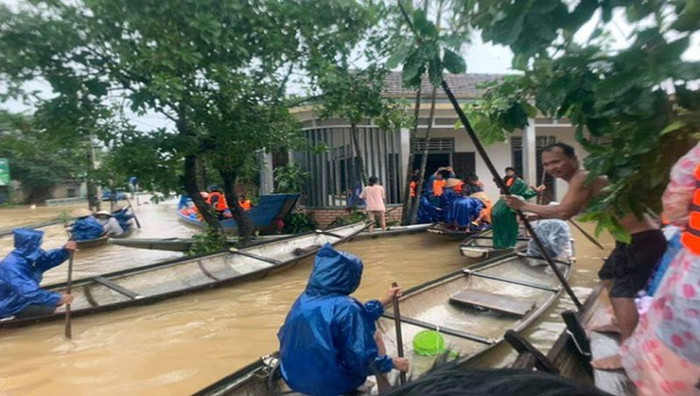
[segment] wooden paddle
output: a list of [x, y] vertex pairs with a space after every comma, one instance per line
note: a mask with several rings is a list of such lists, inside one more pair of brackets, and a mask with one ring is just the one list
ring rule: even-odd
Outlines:
[[579, 225], [573, 220], [569, 218], [569, 222], [576, 228], [590, 241], [595, 245], [602, 250], [606, 250], [605, 249], [594, 237], [589, 234]]
[[141, 228], [141, 225], [136, 214], [132, 204], [128, 197], [126, 199], [128, 203], [130, 208], [132, 209], [132, 214], [133, 212], [134, 219], [138, 228]]
[[[399, 304], [399, 299], [397, 295], [394, 295], [393, 299], [394, 313], [394, 319], [396, 331], [397, 355], [402, 358], [404, 357], [403, 342], [402, 337], [401, 318]], [[401, 385], [406, 383], [406, 372], [400, 372], [400, 381]], [[393, 282], [391, 287], [396, 287], [399, 285], [395, 282]]]
[[[544, 191], [538, 191], [537, 202], [538, 205], [542, 205], [544, 202]], [[546, 172], [543, 166], [542, 176], [540, 181], [540, 185], [543, 185], [545, 184], [546, 174], [547, 176]], [[538, 188], [539, 186], [539, 185], [537, 186]]]
[[[67, 302], [66, 306], [65, 317], [65, 337], [72, 340], [72, 334], [71, 311], [71, 304]], [[66, 293], [70, 295], [72, 287], [72, 272], [74, 257], [74, 250], [70, 250], [69, 256], [68, 275], [67, 282]], [[72, 234], [68, 241], [72, 241], [73, 239]]]

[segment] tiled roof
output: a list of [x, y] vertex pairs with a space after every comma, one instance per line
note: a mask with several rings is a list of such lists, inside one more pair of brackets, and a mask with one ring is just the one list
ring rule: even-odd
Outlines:
[[[495, 74], [445, 74], [445, 78], [454, 95], [459, 99], [473, 99], [480, 98], [486, 90], [478, 87], [481, 84], [490, 81], [501, 79], [505, 75]], [[401, 72], [391, 72], [387, 78], [384, 96], [395, 98], [411, 98], [415, 97], [415, 90], [403, 87]], [[423, 76], [422, 85], [422, 98], [429, 98], [432, 91], [432, 85], [430, 84], [427, 76]], [[436, 98], [446, 98], [446, 95], [440, 86], [436, 92]]]

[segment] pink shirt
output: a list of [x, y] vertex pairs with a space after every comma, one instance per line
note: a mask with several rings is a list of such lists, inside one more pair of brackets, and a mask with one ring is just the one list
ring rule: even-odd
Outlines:
[[384, 188], [380, 185], [375, 184], [374, 186], [369, 186], [365, 187], [360, 195], [360, 198], [365, 199], [367, 204], [366, 206], [366, 210], [371, 211], [385, 211], [384, 198], [385, 200], [385, 193]]

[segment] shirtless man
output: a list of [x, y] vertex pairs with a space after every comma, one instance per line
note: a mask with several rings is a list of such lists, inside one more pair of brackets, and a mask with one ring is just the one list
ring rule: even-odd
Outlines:
[[[631, 244], [616, 242], [615, 248], [603, 265], [598, 275], [608, 290], [614, 315], [614, 321], [591, 330], [604, 332], [619, 331], [622, 343], [631, 335], [638, 321], [638, 314], [634, 299], [638, 291], [644, 287], [655, 265], [665, 252], [666, 246], [666, 238], [647, 214], [641, 220], [631, 213], [618, 220], [620, 224], [632, 235]], [[581, 168], [572, 146], [562, 143], [556, 143], [544, 148], [542, 155], [542, 163], [546, 172], [556, 178], [560, 178], [569, 183], [569, 188], [559, 206], [544, 206], [522, 201], [515, 197], [507, 196], [502, 198], [511, 208], [533, 213], [540, 218], [552, 218], [567, 220], [581, 212], [590, 200], [600, 192], [602, 188], [608, 185], [607, 177], [600, 177], [588, 184], [584, 183], [589, 173]], [[601, 369], [614, 369], [621, 368], [620, 358], [616, 355], [593, 361], [592, 366]]]

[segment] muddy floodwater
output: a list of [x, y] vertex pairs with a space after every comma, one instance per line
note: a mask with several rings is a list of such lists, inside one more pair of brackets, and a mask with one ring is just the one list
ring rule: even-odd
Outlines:
[[[73, 341], [63, 338], [63, 322], [56, 322], [18, 329], [0, 330], [0, 393], [14, 395], [37, 394], [47, 395], [72, 394], [189, 394], [278, 348], [276, 333], [293, 301], [304, 289], [311, 267], [311, 260], [306, 260], [291, 268], [263, 279], [216, 290], [201, 292], [151, 305], [73, 319]], [[362, 300], [381, 296], [392, 281], [396, 281], [409, 288], [465, 266], [469, 263], [457, 250], [460, 241], [424, 233], [351, 242], [339, 247], [361, 257], [365, 265], [362, 284], [354, 296]], [[79, 278], [179, 257], [180, 253], [142, 250], [111, 245], [76, 253], [74, 278]], [[157, 205], [141, 205], [135, 210], [143, 227], [132, 237], [188, 237], [196, 231], [177, 221], [174, 202]], [[574, 290], [582, 301], [596, 284], [596, 274], [602, 260], [613, 247], [613, 240], [606, 236], [601, 240], [607, 251], [596, 248], [574, 229], [578, 261], [571, 282]], [[556, 305], [525, 333], [537, 347], [547, 350], [564, 327], [558, 312], [573, 308], [573, 303], [563, 295]], [[0, 209], [0, 229], [19, 224], [34, 223], [52, 218], [49, 208], [40, 208], [42, 217], [19, 209]], [[45, 248], [60, 247], [67, 239], [62, 225], [46, 226]], [[491, 361], [494, 366], [506, 366], [514, 357], [510, 347], [504, 346], [493, 353]], [[67, 267], [63, 265], [45, 273], [45, 283], [65, 281]], [[0, 256], [4, 257], [12, 248], [12, 236], [0, 237]], [[62, 208], [51, 208], [55, 214]]]

